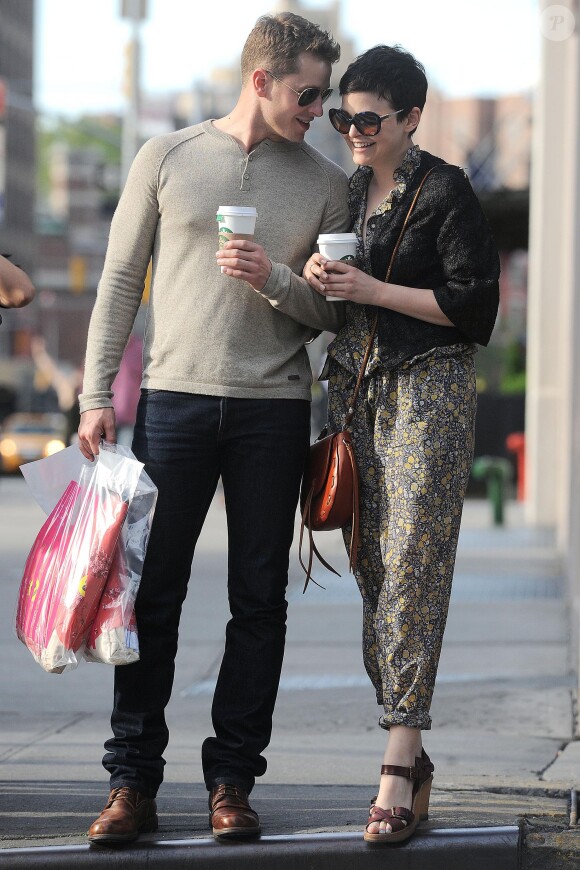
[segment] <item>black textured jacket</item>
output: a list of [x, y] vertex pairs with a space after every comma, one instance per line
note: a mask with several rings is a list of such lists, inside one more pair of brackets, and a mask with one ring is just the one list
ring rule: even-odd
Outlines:
[[[419, 163], [402, 196], [391, 210], [371, 215], [368, 223], [377, 222], [369, 253], [372, 275], [384, 281], [392, 253], [412, 200], [425, 173], [432, 167], [436, 167], [423, 186], [394, 261], [390, 281], [395, 284], [432, 290], [441, 309], [455, 326], [449, 327], [436, 325], [379, 306], [378, 332], [374, 357], [384, 368], [391, 368], [406, 360], [437, 347], [469, 343], [488, 344], [493, 329], [499, 304], [499, 258], [489, 225], [465, 172], [422, 150]], [[361, 309], [365, 309], [365, 324], [372, 322], [376, 308], [347, 303], [346, 323], [329, 348], [329, 355], [355, 372], [358, 364], [353, 359], [353, 351], [361, 351]], [[351, 178], [351, 214], [355, 224], [372, 173], [365, 167], [357, 170]], [[374, 368], [371, 357], [368, 371]]]

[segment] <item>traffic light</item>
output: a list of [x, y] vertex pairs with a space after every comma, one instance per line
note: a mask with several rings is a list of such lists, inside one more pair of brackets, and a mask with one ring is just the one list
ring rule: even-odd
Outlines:
[[85, 256], [74, 255], [69, 258], [69, 284], [70, 290], [74, 293], [81, 293], [86, 289], [87, 267]]

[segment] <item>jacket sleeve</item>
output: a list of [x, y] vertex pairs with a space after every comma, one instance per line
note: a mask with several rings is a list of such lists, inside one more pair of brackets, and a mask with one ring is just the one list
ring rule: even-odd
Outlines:
[[[261, 293], [272, 305], [298, 322], [315, 330], [313, 337], [321, 331], [338, 332], [345, 321], [345, 302], [327, 302], [325, 298], [313, 290], [305, 279], [297, 275], [286, 264], [272, 263], [272, 270], [268, 280]], [[350, 216], [348, 206], [348, 181], [346, 175], [340, 171], [336, 171], [329, 179], [329, 196], [318, 233], [345, 232], [350, 229]]]
[[499, 257], [490, 227], [467, 177], [461, 169], [449, 166], [436, 172], [440, 176], [441, 192], [438, 203], [441, 210], [441, 223], [437, 238], [437, 248], [446, 281], [433, 289], [436, 300], [443, 312], [462, 333], [472, 341], [487, 346], [493, 330], [499, 305]]
[[158, 221], [157, 174], [160, 160], [159, 147], [153, 139], [142, 147], [134, 160], [112, 221], [104, 266], [89, 326], [83, 386], [83, 392], [79, 397], [81, 412], [97, 408], [112, 406], [112, 383], [119, 369], [123, 352], [128, 340], [140, 303]]

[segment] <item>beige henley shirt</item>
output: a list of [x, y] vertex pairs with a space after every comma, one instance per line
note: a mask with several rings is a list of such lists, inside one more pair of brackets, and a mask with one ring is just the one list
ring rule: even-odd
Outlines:
[[[347, 205], [347, 177], [342, 170], [306, 143], [262, 141], [248, 156], [234, 138], [206, 122], [148, 141], [136, 156], [112, 222], [106, 258], [89, 329], [83, 389], [80, 399], [81, 411], [113, 405], [111, 387], [140, 305], [148, 263], [152, 257], [152, 279], [144, 340], [142, 388], [222, 396], [260, 398], [310, 398], [311, 372], [304, 345], [320, 330], [338, 331], [344, 320], [344, 303], [328, 303], [298, 276], [314, 248], [318, 234], [348, 230], [350, 221]], [[220, 205], [256, 206], [258, 214], [255, 237], [272, 261], [272, 272], [261, 294], [244, 282], [224, 276], [216, 264], [217, 236], [216, 213]]]

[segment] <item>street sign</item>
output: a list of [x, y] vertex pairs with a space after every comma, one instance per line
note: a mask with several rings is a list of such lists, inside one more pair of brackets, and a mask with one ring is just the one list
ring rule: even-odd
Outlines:
[[147, 16], [147, 12], [148, 0], [121, 0], [121, 17], [131, 19], [135, 21], [144, 20]]

